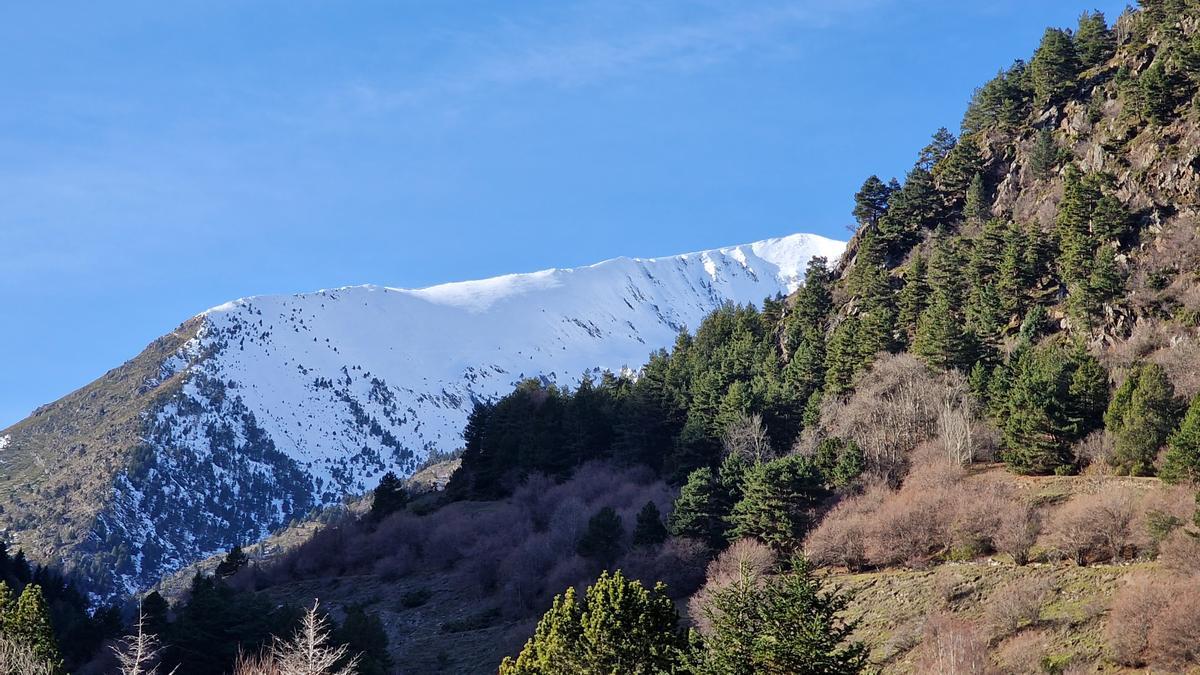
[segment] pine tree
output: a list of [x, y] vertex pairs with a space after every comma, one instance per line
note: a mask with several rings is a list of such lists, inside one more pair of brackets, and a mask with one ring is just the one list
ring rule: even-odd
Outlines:
[[1108, 373], [1101, 363], [1082, 346], [1078, 345], [1071, 353], [1070, 359], [1073, 370], [1068, 391], [1068, 402], [1065, 409], [1069, 423], [1069, 438], [1080, 439], [1102, 426], [1102, 416], [1109, 403], [1109, 378]]
[[1079, 69], [1079, 63], [1072, 40], [1065, 31], [1053, 28], [1047, 28], [1041, 42], [1030, 63], [1029, 70], [1035, 96], [1035, 105], [1042, 108], [1049, 104], [1058, 102], [1073, 89]]
[[30, 583], [24, 588], [13, 611], [12, 635], [16, 641], [30, 647], [40, 661], [52, 664], [55, 668], [62, 669], [62, 659], [50, 620], [49, 610], [40, 585]]
[[667, 530], [662, 520], [660, 511], [653, 501], [647, 501], [636, 517], [636, 524], [633, 535], [633, 546], [638, 547], [648, 547], [662, 543], [668, 536]]
[[797, 547], [808, 523], [807, 509], [814, 505], [822, 493], [820, 472], [806, 459], [796, 454], [767, 462], [760, 462], [750, 467], [745, 475], [742, 499], [734, 507], [728, 519], [732, 527], [727, 535], [730, 541], [745, 537], [755, 538], [778, 550], [789, 551]]
[[1166, 124], [1171, 121], [1175, 106], [1175, 79], [1167, 71], [1161, 61], [1156, 60], [1137, 78], [1139, 105], [1142, 115], [1153, 124], [1160, 125]]
[[1043, 128], [1038, 130], [1030, 156], [1030, 167], [1035, 177], [1039, 179], [1043, 179], [1051, 175], [1058, 164], [1059, 148], [1054, 138], [1052, 128]]
[[215, 571], [216, 577], [224, 579], [232, 576], [247, 565], [249, 561], [246, 555], [240, 545], [234, 545], [224, 558], [218, 565]]
[[964, 218], [971, 222], [983, 223], [991, 217], [990, 205], [982, 173], [976, 172], [972, 178], [967, 190], [963, 210]]
[[624, 531], [620, 515], [611, 507], [603, 507], [589, 519], [587, 526], [576, 547], [576, 552], [582, 557], [594, 559], [601, 563], [606, 565], [612, 562], [621, 553], [621, 541], [624, 535]]
[[[947, 211], [952, 214], [958, 214], [963, 207], [968, 195], [973, 179], [981, 174], [984, 168], [978, 145], [972, 137], [965, 137], [955, 145], [934, 170], [935, 184], [942, 193]], [[982, 179], [980, 175], [980, 192], [982, 193]]]
[[1106, 22], [1105, 15], [1099, 11], [1089, 12], [1085, 11], [1079, 18], [1077, 30], [1074, 35], [1074, 45], [1081, 66], [1086, 69], [1103, 63], [1113, 56], [1115, 49], [1115, 37], [1109, 29]]
[[964, 133], [976, 133], [990, 127], [1007, 130], [1017, 126], [1028, 114], [1029, 103], [1032, 94], [1027, 84], [1027, 67], [1023, 61], [1018, 60], [1008, 69], [1000, 71], [997, 76], [975, 91], [964, 115], [962, 126]]
[[404, 509], [407, 505], [409, 496], [402, 480], [393, 472], [389, 471], [382, 478], [380, 482], [373, 492], [373, 499], [369, 514], [369, 519], [376, 523], [380, 522], [388, 516]]
[[996, 288], [1001, 310], [1005, 317], [1011, 317], [1024, 311], [1027, 294], [1032, 280], [1026, 275], [1029, 271], [1025, 264], [1026, 243], [1023, 230], [1020, 226], [1010, 223], [1004, 235], [1003, 250], [997, 270]]
[[1007, 397], [1006, 414], [1003, 436], [1005, 448], [1004, 459], [1011, 469], [1019, 473], [1032, 474], [1054, 473], [1070, 466], [1072, 462], [1069, 450], [1073, 429], [1067, 408], [1070, 400], [1069, 393], [1071, 374], [1066, 356], [1054, 348], [1027, 349], [1021, 353], [1014, 367], [1014, 374]]
[[500, 675], [555, 675], [569, 673], [628, 673], [632, 675], [646, 675], [681, 671], [687, 639], [678, 628], [678, 615], [661, 582], [649, 591], [637, 580], [628, 580], [618, 571], [611, 574], [606, 571], [586, 590], [584, 599], [578, 599], [573, 587], [555, 598], [551, 607], [538, 623], [534, 633], [516, 658], [505, 658], [499, 669]]
[[925, 171], [932, 172], [937, 165], [950, 154], [958, 142], [955, 136], [945, 127], [941, 127], [934, 134], [929, 144], [919, 152], [916, 166]]
[[796, 557], [788, 573], [760, 579], [746, 568], [730, 583], [712, 593], [702, 609], [712, 629], [704, 636], [698, 672], [703, 675], [754, 675], [760, 673], [786, 673], [794, 675], [851, 675], [865, 671], [869, 664], [867, 646], [850, 638], [857, 626], [855, 621], [846, 619], [849, 597], [840, 591], [825, 588], [812, 574], [807, 563]]
[[920, 239], [922, 230], [934, 229], [944, 218], [944, 202], [935, 185], [933, 174], [923, 166], [924, 160], [907, 173], [904, 184], [891, 194], [887, 214], [880, 219], [878, 229], [883, 249], [889, 256], [900, 258]]
[[1200, 483], [1200, 395], [1196, 395], [1191, 402], [1180, 426], [1169, 438], [1167, 451], [1159, 475], [1165, 481], [1171, 483], [1189, 482]]
[[692, 538], [706, 543], [715, 548], [721, 548], [725, 542], [723, 515], [719, 510], [717, 483], [710, 468], [702, 467], [689, 474], [669, 518], [669, 530], [673, 536]]
[[898, 302], [898, 323], [906, 338], [906, 342], [910, 343], [915, 335], [918, 321], [928, 305], [929, 291], [925, 259], [920, 255], [915, 255], [904, 275], [904, 285], [901, 291]]
[[855, 207], [852, 214], [859, 224], [865, 226], [875, 226], [881, 217], [886, 213], [891, 192], [891, 188], [876, 176], [872, 175], [865, 181], [860, 189], [855, 195]]
[[1114, 451], [1111, 463], [1120, 473], [1135, 476], [1152, 475], [1155, 458], [1174, 426], [1174, 388], [1161, 366], [1150, 364], [1138, 368], [1118, 391], [1105, 416], [1106, 425], [1114, 437]]
[[0, 579], [0, 634], [14, 634], [16, 630], [16, 606], [17, 598], [6, 582]]
[[930, 266], [929, 280], [932, 296], [928, 306], [921, 314], [912, 344], [912, 351], [921, 356], [934, 367], [948, 369], [963, 367], [974, 359], [971, 336], [964, 330], [963, 300], [964, 285], [962, 276], [963, 264], [962, 258], [957, 249], [943, 238], [938, 240]]

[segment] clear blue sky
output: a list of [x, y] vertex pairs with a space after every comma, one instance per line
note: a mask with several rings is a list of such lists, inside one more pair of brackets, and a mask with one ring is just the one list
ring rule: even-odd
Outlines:
[[[852, 193], [869, 173], [901, 176], [931, 132], [943, 125], [956, 129], [971, 90], [1016, 58], [1030, 55], [1046, 25], [1068, 26], [1096, 1], [1036, 0], [778, 0], [467, 2], [205, 1], [83, 3], [19, 2], [0, 6], [0, 428], [98, 376], [191, 315], [235, 297], [366, 283], [411, 287], [509, 272], [588, 263], [619, 255], [664, 255], [804, 231], [845, 238]], [[1125, 3], [1100, 2], [1112, 21]]]

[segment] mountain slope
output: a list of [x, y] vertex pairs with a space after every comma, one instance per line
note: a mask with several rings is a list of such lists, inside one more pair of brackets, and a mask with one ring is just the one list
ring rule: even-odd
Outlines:
[[85, 575], [103, 595], [142, 587], [189, 562], [242, 541], [253, 540], [312, 509], [374, 486], [384, 471], [408, 473], [430, 452], [457, 449], [463, 424], [474, 400], [496, 397], [529, 376], [571, 387], [586, 373], [638, 367], [652, 350], [670, 345], [678, 333], [724, 302], [748, 303], [795, 290], [811, 256], [838, 257], [844, 244], [812, 235], [797, 235], [740, 246], [656, 259], [619, 258], [577, 269], [558, 269], [410, 290], [362, 286], [291, 296], [250, 297], [219, 306], [193, 318], [128, 363], [0, 433], [0, 492], [6, 501], [0, 518], [8, 537], [40, 559], [58, 559]]

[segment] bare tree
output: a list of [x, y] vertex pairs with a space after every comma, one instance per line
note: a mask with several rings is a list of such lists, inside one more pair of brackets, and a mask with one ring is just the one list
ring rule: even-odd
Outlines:
[[975, 449], [969, 395], [963, 387], [953, 386], [947, 388], [938, 422], [938, 427], [940, 439], [947, 452], [950, 463], [966, 467], [975, 460]]
[[[296, 633], [290, 640], [284, 641], [277, 640], [270, 653], [270, 660], [274, 663], [276, 671], [266, 671], [270, 673], [277, 672], [281, 675], [356, 675], [359, 658], [358, 654], [347, 659], [347, 648], [344, 644], [335, 648], [329, 645], [329, 623], [323, 614], [318, 613], [319, 601], [315, 601], [313, 607], [306, 612]], [[346, 660], [346, 665], [334, 671], [335, 665]]]
[[[121, 675], [157, 675], [158, 670], [157, 666], [161, 649], [157, 636], [145, 631], [144, 614], [140, 609], [136, 626], [136, 633], [125, 638], [112, 648], [118, 663]], [[172, 674], [178, 669], [172, 669]]]
[[748, 415], [743, 415], [728, 425], [722, 436], [722, 440], [726, 453], [739, 455], [755, 463], [772, 459], [773, 453], [769, 440], [766, 427], [760, 414]]
[[57, 672], [51, 664], [42, 660], [26, 645], [10, 639], [0, 633], [0, 673], [19, 673], [23, 675], [53, 675]]

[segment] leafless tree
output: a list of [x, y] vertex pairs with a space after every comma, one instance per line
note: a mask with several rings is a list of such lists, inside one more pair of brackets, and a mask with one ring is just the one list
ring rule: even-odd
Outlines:
[[948, 387], [938, 422], [940, 440], [945, 448], [950, 462], [962, 466], [967, 466], [975, 460], [975, 449], [969, 394], [961, 387]]
[[773, 453], [767, 433], [767, 429], [760, 414], [743, 415], [728, 425], [722, 436], [722, 440], [726, 453], [739, 455], [754, 463], [765, 461], [772, 459]]
[[[241, 657], [235, 669], [235, 675], [353, 675], [357, 674], [358, 654], [347, 659], [348, 653], [345, 645], [334, 648], [329, 645], [330, 632], [328, 621], [318, 610], [319, 602], [314, 602], [301, 621], [301, 626], [290, 640], [277, 640], [268, 653], [255, 657]], [[345, 660], [347, 664], [335, 670], [335, 665]]]
[[[113, 647], [113, 651], [118, 663], [121, 675], [157, 675], [158, 670], [157, 666], [161, 649], [157, 636], [146, 632], [143, 613], [140, 609], [135, 633], [126, 637]], [[172, 674], [178, 669], [172, 669]]]

